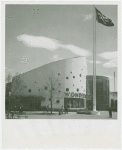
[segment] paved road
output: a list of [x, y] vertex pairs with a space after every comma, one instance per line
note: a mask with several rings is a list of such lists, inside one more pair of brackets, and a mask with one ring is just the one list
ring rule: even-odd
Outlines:
[[109, 118], [109, 113], [107, 111], [103, 111], [102, 113], [101, 111], [101, 115], [92, 115], [78, 114], [75, 112], [69, 112], [68, 114], [58, 115], [58, 112], [53, 112], [55, 113], [51, 115], [49, 114], [46, 115], [45, 113], [45, 115], [41, 114], [37, 115], [37, 112], [35, 116], [34, 114], [32, 115], [28, 115], [28, 119], [109, 119], [109, 120], [113, 119], [117, 119], [117, 113], [115, 112], [112, 113], [112, 118]]

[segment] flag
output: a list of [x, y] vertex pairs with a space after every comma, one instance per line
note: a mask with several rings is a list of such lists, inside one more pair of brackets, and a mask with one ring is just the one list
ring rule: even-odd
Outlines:
[[114, 25], [111, 19], [110, 19], [102, 14], [99, 10], [95, 8], [96, 10], [96, 20], [100, 23], [106, 26], [114, 26]]

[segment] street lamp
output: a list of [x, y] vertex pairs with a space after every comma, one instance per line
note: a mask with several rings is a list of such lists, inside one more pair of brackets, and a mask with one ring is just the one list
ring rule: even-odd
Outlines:
[[11, 92], [9, 92], [9, 119], [10, 117], [10, 100]]

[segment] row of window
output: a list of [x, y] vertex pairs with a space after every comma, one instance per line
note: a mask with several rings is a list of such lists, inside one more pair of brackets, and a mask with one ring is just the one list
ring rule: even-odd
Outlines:
[[30, 109], [38, 109], [40, 107], [40, 103], [30, 103]]
[[[46, 86], [43, 88], [46, 90], [49, 88]], [[69, 91], [69, 88], [66, 88], [66, 91]], [[77, 88], [76, 90], [78, 93], [79, 89], [79, 88]], [[31, 89], [29, 89], [28, 92], [31, 92]], [[52, 90], [55, 90], [55, 88], [52, 88]], [[60, 82], [59, 85], [61, 85]], [[80, 87], [83, 88], [83, 87], [84, 86]], [[37, 90], [40, 91], [40, 89]], [[61, 92], [60, 89], [59, 92]], [[74, 84], [73, 85], [74, 87]]]
[[[101, 93], [106, 92], [107, 92], [108, 89], [106, 87], [105, 89], [103, 88], [99, 89], [97, 89], [97, 92]], [[89, 87], [86, 88], [88, 95], [93, 93], [93, 89]], [[47, 88], [49, 87], [45, 86], [45, 90], [49, 89]], [[69, 90], [69, 88], [66, 88], [67, 93]], [[77, 88], [76, 90], [78, 93], [79, 89], [79, 88]], [[31, 92], [31, 89], [29, 89], [28, 92]], [[54, 90], [55, 90], [55, 88], [51, 89]], [[40, 91], [40, 89], [37, 90]], [[83, 88], [82, 86], [81, 88]], [[61, 92], [60, 90], [59, 92]], [[73, 85], [74, 87], [74, 84]]]

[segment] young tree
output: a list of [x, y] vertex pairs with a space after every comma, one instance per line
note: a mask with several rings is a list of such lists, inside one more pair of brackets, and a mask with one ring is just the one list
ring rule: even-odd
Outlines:
[[[53, 74], [53, 72], [50, 76], [49, 74], [49, 77], [44, 87], [45, 90], [48, 91], [50, 104], [51, 106], [51, 115], [52, 113], [53, 100], [60, 97], [59, 94], [61, 91], [60, 92], [61, 83], [58, 81], [60, 81], [58, 77], [57, 79]], [[56, 103], [60, 103], [59, 99], [58, 101], [57, 99]]]
[[24, 88], [23, 81], [21, 77], [19, 76], [21, 75], [16, 75], [13, 77], [12, 84], [12, 94], [13, 96], [17, 95], [15, 96], [20, 96], [23, 88]]

